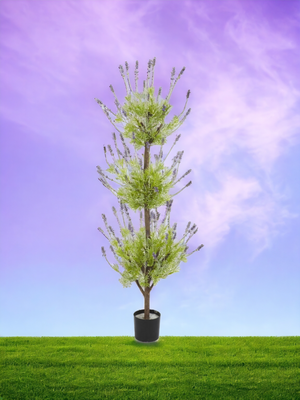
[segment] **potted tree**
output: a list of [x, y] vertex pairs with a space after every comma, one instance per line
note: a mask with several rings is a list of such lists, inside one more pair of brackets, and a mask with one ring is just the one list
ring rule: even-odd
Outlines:
[[[118, 158], [117, 160], [110, 145], [107, 146], [114, 162], [108, 163], [105, 145], [104, 152], [106, 161], [109, 167], [105, 171], [116, 176], [115, 180], [106, 175], [104, 171], [97, 165], [97, 170], [100, 175], [99, 181], [118, 198], [124, 225], [121, 224], [115, 207], [112, 208], [120, 228], [121, 238], [117, 237], [112, 227], [108, 226], [106, 216], [102, 214], [108, 237], [99, 226], [98, 230], [110, 241], [110, 248], [119, 264], [123, 267], [124, 271], [120, 272], [118, 264], [110, 264], [107, 259], [104, 247], [102, 247], [102, 253], [109, 265], [122, 276], [119, 280], [124, 287], [130, 287], [132, 282], [136, 283], [144, 298], [144, 309], [134, 312], [135, 340], [145, 343], [157, 341], [159, 337], [160, 313], [150, 308], [150, 292], [160, 279], [164, 279], [169, 275], [179, 271], [180, 261], [187, 262], [187, 257], [202, 248], [203, 244], [191, 253], [187, 255], [187, 242], [197, 232], [196, 225], [189, 222], [181, 240], [175, 242], [177, 222], [170, 228], [170, 212], [174, 196], [190, 185], [191, 181], [177, 193], [170, 195], [169, 190], [185, 176], [190, 173], [191, 169], [186, 172], [180, 179], [176, 180], [183, 151], [177, 153], [169, 169], [164, 164], [170, 152], [181, 135], [177, 136], [173, 145], [164, 160], [162, 148], [166, 141], [166, 137], [179, 128], [191, 110], [190, 108], [180, 122], [190, 94], [190, 89], [187, 93], [184, 109], [179, 116], [174, 116], [170, 123], [164, 123], [165, 119], [172, 107], [169, 103], [170, 96], [178, 80], [184, 71], [184, 66], [174, 83], [175, 67], [172, 71], [170, 89], [166, 99], [161, 98], [161, 87], [155, 100], [153, 83], [155, 59], [148, 61], [147, 80], [143, 82], [143, 91], [138, 93], [138, 61], [136, 61], [135, 80], [135, 92], [131, 87], [128, 70], [128, 63], [125, 61], [126, 71], [126, 77], [123, 67], [119, 66], [120, 71], [125, 84], [127, 94], [125, 104], [121, 106], [111, 84], [110, 88], [115, 98], [115, 103], [118, 110], [116, 115], [99, 100], [95, 99], [102, 108], [108, 118], [119, 133], [124, 149], [124, 154], [119, 150], [114, 132], [113, 137]], [[135, 211], [140, 211], [140, 230], [135, 231], [129, 214], [128, 207]], [[155, 163], [151, 163], [151, 157], [150, 147], [157, 145], [161, 145], [159, 155], [154, 155]], [[159, 227], [158, 223], [160, 214], [156, 208], [166, 204], [166, 213]], [[134, 147], [135, 154], [133, 157], [123, 137], [128, 139]], [[117, 191], [108, 183], [107, 179], [122, 186]], [[124, 129], [123, 133], [117, 128], [116, 123], [123, 123]], [[143, 160], [136, 151], [144, 147]]]

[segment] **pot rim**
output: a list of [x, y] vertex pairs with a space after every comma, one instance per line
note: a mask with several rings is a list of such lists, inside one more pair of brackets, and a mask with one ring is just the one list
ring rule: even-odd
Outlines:
[[[161, 313], [159, 311], [152, 309], [151, 310], [150, 308], [149, 313], [158, 315], [159, 319], [161, 317]], [[133, 315], [134, 315], [135, 318], [137, 314], [138, 315], [142, 313], [144, 313], [144, 311], [146, 310], [143, 309], [135, 311]]]

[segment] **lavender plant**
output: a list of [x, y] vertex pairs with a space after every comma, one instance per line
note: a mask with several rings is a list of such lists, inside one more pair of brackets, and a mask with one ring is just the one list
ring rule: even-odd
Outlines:
[[[106, 175], [101, 168], [97, 166], [100, 182], [118, 198], [122, 216], [123, 226], [120, 222], [116, 209], [112, 208], [118, 222], [122, 238], [117, 237], [112, 227], [108, 226], [106, 216], [102, 214], [108, 237], [99, 226], [98, 230], [110, 241], [110, 248], [119, 264], [111, 264], [107, 259], [104, 247], [102, 247], [102, 253], [109, 265], [121, 275], [120, 281], [124, 287], [130, 287], [132, 282], [136, 283], [144, 297], [144, 318], [149, 320], [150, 300], [150, 292], [160, 279], [164, 279], [169, 275], [179, 271], [180, 261], [187, 262], [187, 257], [202, 248], [203, 244], [191, 253], [187, 254], [187, 243], [197, 231], [195, 223], [190, 229], [191, 222], [188, 223], [185, 233], [181, 240], [175, 243], [177, 223], [170, 227], [170, 214], [174, 196], [190, 185], [191, 181], [175, 194], [170, 195], [168, 191], [183, 178], [190, 173], [191, 169], [186, 172], [180, 179], [176, 180], [183, 151], [177, 153], [169, 169], [164, 164], [169, 154], [181, 135], [177, 136], [173, 145], [164, 160], [162, 148], [166, 142], [166, 138], [181, 126], [191, 109], [180, 119], [185, 110], [190, 93], [188, 89], [184, 108], [179, 116], [174, 116], [170, 123], [165, 123], [165, 119], [172, 107], [169, 103], [170, 96], [177, 82], [184, 71], [184, 66], [174, 83], [175, 67], [172, 71], [170, 89], [166, 99], [162, 99], [160, 87], [156, 99], [154, 95], [154, 76], [155, 58], [148, 61], [147, 79], [143, 83], [143, 91], [138, 93], [138, 61], [136, 61], [135, 80], [135, 92], [131, 87], [128, 70], [130, 70], [126, 61], [126, 77], [123, 67], [119, 66], [120, 71], [125, 84], [127, 94], [125, 104], [121, 106], [111, 84], [110, 88], [115, 98], [115, 103], [118, 111], [116, 115], [99, 100], [95, 99], [100, 105], [108, 118], [119, 133], [124, 149], [124, 154], [119, 150], [114, 132], [113, 137], [118, 159], [116, 159], [111, 146], [107, 146], [113, 160], [112, 164], [108, 162], [106, 147], [104, 146], [105, 159], [109, 167], [105, 171], [115, 176], [115, 180]], [[135, 232], [129, 213], [128, 207], [135, 211], [140, 210], [140, 229]], [[160, 145], [159, 155], [154, 155], [155, 163], [151, 163], [150, 156], [150, 148], [154, 145]], [[160, 215], [156, 209], [166, 203], [166, 213], [159, 227], [158, 223]], [[124, 137], [128, 139], [134, 147], [135, 155], [131, 154]], [[108, 183], [107, 179], [122, 186], [117, 191]], [[140, 158], [137, 151], [144, 146], [144, 159]], [[115, 124], [122, 123], [124, 128], [123, 134]], [[123, 267], [124, 271], [120, 272], [119, 265]], [[113, 120], [110, 114], [114, 116]]]

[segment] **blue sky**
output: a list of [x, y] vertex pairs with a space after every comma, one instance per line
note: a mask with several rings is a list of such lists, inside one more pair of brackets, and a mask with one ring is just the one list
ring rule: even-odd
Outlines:
[[[107, 169], [102, 146], [113, 145], [112, 132], [116, 131], [94, 99], [98, 98], [115, 112], [114, 98], [108, 86], [112, 84], [120, 102], [124, 102], [126, 91], [118, 66], [128, 62], [131, 82], [133, 87], [135, 62], [139, 61], [139, 91], [146, 76], [148, 61], [156, 57], [154, 84], [156, 95], [160, 86], [164, 99], [168, 94], [172, 67], [177, 74], [186, 67], [169, 100], [173, 108], [165, 122], [182, 112], [189, 88], [191, 92], [188, 104], [192, 111], [182, 126], [167, 139], [163, 154], [168, 154], [177, 134], [182, 134], [166, 161], [168, 167], [178, 151], [184, 151], [178, 177], [191, 168], [192, 172], [169, 192], [175, 193], [191, 180], [193, 184], [174, 197], [170, 224], [177, 222], [177, 239], [181, 238], [189, 221], [197, 225], [198, 231], [189, 242], [189, 253], [203, 243], [204, 247], [180, 264], [181, 271], [158, 282], [151, 292], [150, 305], [161, 313], [160, 336], [291, 336], [300, 334], [300, 222], [300, 121], [299, 2], [291, 0], [263, 1], [80, 1], [42, 2], [2, 0], [0, 10], [0, 82], [1, 86], [0, 107], [0, 218], [0, 336], [133, 336], [133, 313], [144, 306], [143, 298], [136, 284], [124, 289], [119, 281], [120, 275], [111, 268], [102, 256], [101, 247], [105, 247], [110, 262], [116, 262], [107, 241], [97, 228], [105, 229], [101, 213], [118, 233], [118, 225], [112, 211], [113, 205], [119, 211], [117, 198], [99, 182], [96, 166]], [[139, 214], [131, 211], [130, 215], [138, 228]], [[160, 148], [153, 146], [152, 161]], [[158, 210], [164, 215], [165, 206]]]

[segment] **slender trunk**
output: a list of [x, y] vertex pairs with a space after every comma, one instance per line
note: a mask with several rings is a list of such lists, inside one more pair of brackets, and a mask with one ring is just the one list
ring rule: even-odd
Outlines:
[[[145, 287], [144, 302], [144, 319], [149, 319], [150, 301], [150, 287]], [[147, 244], [147, 239], [150, 238], [150, 211], [149, 209], [145, 207], [144, 210], [145, 220], [146, 242]], [[147, 142], [145, 146], [144, 157], [144, 171], [149, 168], [150, 158], [150, 147], [151, 146], [147, 147]], [[145, 265], [145, 271], [147, 278], [146, 282], [150, 285], [149, 279], [147, 273], [148, 275], [149, 270], [148, 265]]]
[[145, 320], [150, 318], [149, 313], [150, 315], [150, 288], [148, 287], [145, 288], [144, 301], [144, 318]]

